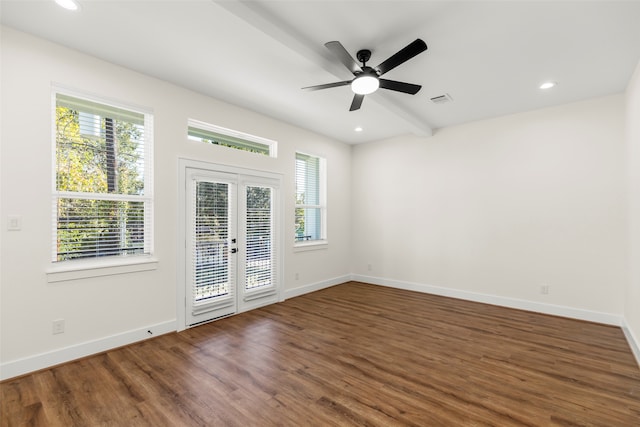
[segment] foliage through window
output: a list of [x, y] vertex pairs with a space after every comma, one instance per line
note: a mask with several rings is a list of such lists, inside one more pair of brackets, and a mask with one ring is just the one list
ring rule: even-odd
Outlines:
[[268, 139], [220, 127], [207, 123], [194, 120], [189, 120], [188, 127], [188, 138], [192, 140], [204, 142], [210, 144], [217, 145], [273, 157], [276, 157], [276, 142]]
[[53, 207], [55, 219], [53, 261], [139, 254], [150, 254], [152, 250], [151, 221], [152, 204], [151, 159], [152, 118], [150, 114], [133, 111], [56, 92], [55, 103], [55, 184]]
[[326, 240], [326, 205], [325, 184], [326, 180], [325, 171], [325, 159], [301, 153], [296, 153], [295, 170], [295, 182], [296, 186], [295, 201], [295, 242], [321, 241]]

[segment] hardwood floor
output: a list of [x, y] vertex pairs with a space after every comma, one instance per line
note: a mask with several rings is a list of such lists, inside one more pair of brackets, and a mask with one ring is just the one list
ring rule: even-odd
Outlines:
[[396, 426], [640, 426], [640, 370], [619, 328], [365, 284], [351, 282], [181, 332], [163, 336], [2, 383], [0, 389], [2, 426], [322, 426], [341, 425]]

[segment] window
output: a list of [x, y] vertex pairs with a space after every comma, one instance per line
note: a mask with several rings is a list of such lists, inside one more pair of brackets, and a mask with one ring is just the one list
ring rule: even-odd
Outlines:
[[276, 142], [268, 139], [220, 127], [207, 123], [194, 120], [188, 120], [188, 138], [193, 140], [255, 153], [272, 157], [276, 157]]
[[61, 93], [55, 93], [55, 187], [53, 193], [53, 261], [59, 261], [144, 254], [152, 254], [152, 128], [152, 118], [150, 114], [118, 107]]
[[326, 243], [326, 163], [325, 159], [301, 153], [296, 153], [295, 168], [295, 181], [296, 188], [295, 199], [295, 243], [300, 246], [308, 244]]

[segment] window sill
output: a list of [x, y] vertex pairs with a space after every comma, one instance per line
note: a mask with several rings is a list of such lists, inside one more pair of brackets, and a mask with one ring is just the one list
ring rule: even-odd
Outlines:
[[46, 272], [47, 282], [52, 283], [89, 278], [122, 274], [153, 270], [157, 269], [158, 259], [148, 256], [136, 256], [134, 257], [117, 257], [113, 259], [90, 260], [68, 261], [53, 264]]
[[317, 240], [315, 241], [304, 242], [300, 242], [294, 243], [293, 251], [295, 252], [311, 251], [318, 250], [323, 250], [328, 248], [328, 240]]

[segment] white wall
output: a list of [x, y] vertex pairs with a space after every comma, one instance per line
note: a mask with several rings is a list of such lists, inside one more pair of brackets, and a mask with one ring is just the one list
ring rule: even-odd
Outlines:
[[[353, 150], [352, 271], [362, 280], [618, 324], [622, 316], [626, 281], [626, 191], [624, 129], [624, 96], [618, 95], [441, 129], [432, 138], [404, 137], [358, 146]], [[548, 296], [539, 293], [542, 284], [550, 285]]]
[[[350, 146], [151, 78], [8, 28], [2, 28], [2, 116], [1, 175], [2, 225], [10, 214], [22, 216], [22, 231], [9, 231], [2, 226], [0, 358], [3, 378], [27, 369], [35, 369], [95, 350], [144, 338], [148, 327], [160, 333], [174, 328], [176, 317], [178, 158], [182, 157], [278, 173], [283, 175], [282, 195], [285, 202], [285, 294], [344, 280], [349, 274], [349, 228]], [[50, 265], [52, 161], [51, 102], [52, 84], [62, 85], [87, 93], [153, 109], [155, 121], [155, 254], [159, 261], [158, 270], [48, 284], [45, 272]], [[294, 154], [297, 149], [326, 157], [328, 166], [329, 249], [298, 253], [293, 251], [294, 219]], [[279, 141], [278, 158], [274, 159], [186, 140], [186, 124], [189, 117]], [[52, 336], [53, 319], [66, 319], [66, 333]]]
[[630, 278], [625, 301], [625, 309], [626, 331], [631, 340], [632, 347], [635, 352], [638, 361], [640, 364], [640, 61], [628, 86], [626, 94], [626, 133], [628, 150], [629, 208], [629, 270]]
[[[619, 95], [441, 129], [432, 138], [404, 137], [352, 147], [3, 27], [2, 31], [0, 203], [3, 225], [10, 214], [22, 216], [22, 231], [0, 230], [2, 254], [0, 268], [0, 379], [145, 337], [148, 327], [158, 334], [176, 327], [178, 157], [182, 157], [283, 174], [286, 242], [293, 240], [293, 171], [295, 150], [323, 155], [329, 160], [329, 250], [294, 252], [292, 245], [285, 247], [285, 296], [290, 297], [353, 277], [373, 282], [613, 323], [624, 314], [628, 333], [640, 335], [640, 263], [632, 262], [640, 257], [640, 124], [640, 79], [638, 69], [625, 96]], [[155, 217], [157, 271], [48, 284], [44, 273], [49, 266], [51, 231], [51, 88], [54, 83], [123, 102], [153, 108], [155, 119], [156, 212]], [[185, 136], [187, 117], [279, 140], [277, 160], [188, 141]], [[51, 320], [65, 318], [66, 333], [53, 336]], [[628, 153], [624, 143], [625, 100], [627, 124]], [[542, 283], [551, 286], [548, 296], [538, 293]], [[628, 223], [633, 231], [629, 250]], [[630, 175], [625, 174], [628, 154]], [[628, 259], [633, 268], [628, 278]]]

